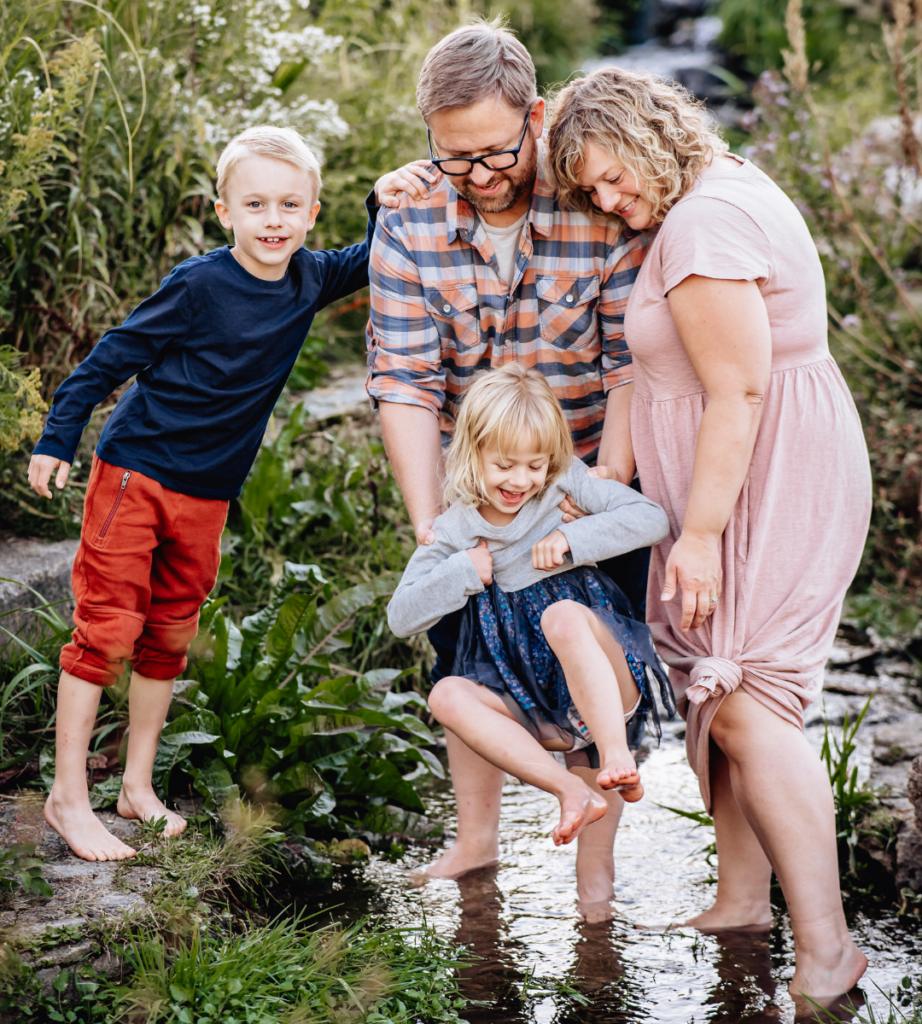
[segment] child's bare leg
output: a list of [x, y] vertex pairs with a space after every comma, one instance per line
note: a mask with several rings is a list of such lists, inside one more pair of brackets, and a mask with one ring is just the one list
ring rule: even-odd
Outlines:
[[129, 729], [126, 766], [117, 807], [118, 812], [122, 817], [147, 821], [166, 817], [164, 835], [169, 836], [183, 832], [187, 824], [182, 816], [167, 809], [152, 788], [152, 769], [172, 695], [173, 680], [164, 681], [149, 678], [135, 671], [132, 675], [129, 692]]
[[598, 748], [602, 767], [596, 779], [604, 790], [619, 788], [625, 801], [633, 802], [642, 798], [643, 790], [634, 759], [628, 747], [624, 719], [624, 707], [631, 708], [640, 694], [622, 650], [602, 623], [590, 609], [576, 602], [566, 600], [550, 605], [542, 615], [541, 624], [547, 641], [561, 663], [572, 699], [590, 730]]
[[502, 791], [506, 773], [479, 755], [454, 733], [446, 727], [446, 738], [450, 772], [457, 805], [458, 826], [456, 842], [434, 863], [424, 870], [434, 877], [454, 877], [496, 862], [499, 854], [498, 834]]
[[623, 798], [615, 791], [602, 791], [596, 780], [597, 771], [588, 767], [575, 766], [569, 769], [606, 800], [609, 806], [608, 813], [584, 829], [579, 838], [576, 863], [578, 906], [582, 917], [591, 924], [610, 918], [613, 914], [615, 866], [614, 861], [614, 846], [617, 829], [624, 804]]
[[551, 756], [526, 729], [515, 720], [500, 698], [485, 687], [460, 677], [447, 677], [436, 684], [429, 696], [429, 706], [438, 721], [457, 735], [476, 753], [504, 771], [557, 797], [561, 806], [561, 819], [553, 831], [555, 845], [568, 844], [588, 825], [604, 815], [608, 809], [606, 801], [577, 776], [570, 773]]
[[58, 691], [56, 726], [56, 761], [54, 785], [44, 807], [45, 820], [68, 844], [77, 856], [92, 861], [118, 860], [134, 856], [136, 851], [108, 832], [90, 807], [86, 773], [86, 764], [90, 741], [101, 694], [102, 687], [62, 671]]

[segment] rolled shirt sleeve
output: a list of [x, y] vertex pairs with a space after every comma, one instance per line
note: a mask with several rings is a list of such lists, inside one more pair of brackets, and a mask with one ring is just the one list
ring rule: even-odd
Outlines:
[[376, 404], [380, 401], [423, 406], [438, 416], [444, 402], [445, 386], [440, 337], [426, 306], [424, 292], [418, 269], [403, 240], [399, 218], [380, 218], [372, 243], [370, 260], [371, 310], [367, 333], [369, 373], [366, 383], [367, 392]]
[[624, 318], [628, 300], [643, 261], [650, 239], [648, 235], [636, 234], [629, 238], [623, 235], [618, 245], [613, 248], [602, 276], [598, 309], [602, 348], [601, 373], [604, 392], [633, 381], [632, 358], [624, 336]]

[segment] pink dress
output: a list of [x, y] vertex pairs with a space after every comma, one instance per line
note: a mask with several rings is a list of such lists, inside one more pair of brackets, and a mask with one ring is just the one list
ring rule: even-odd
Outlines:
[[[828, 349], [824, 279], [817, 251], [803, 219], [787, 196], [748, 160], [735, 168], [723, 160], [702, 174], [695, 187], [670, 210], [644, 262], [626, 309], [625, 333], [634, 361], [635, 381], [631, 417], [633, 442], [643, 492], [664, 507], [670, 520], [670, 536], [653, 549], [646, 616], [687, 720], [687, 756], [697, 775], [705, 805], [710, 810], [708, 739], [710, 725], [723, 697], [738, 686], [791, 724], [803, 729], [803, 711], [821, 692], [824, 667], [840, 616], [843, 599], [860, 560], [871, 513], [871, 477], [863, 432], [851, 395]], [[660, 602], [667, 556], [679, 536], [690, 489], [698, 428], [708, 398], [690, 363], [669, 311], [667, 293], [690, 275], [757, 282], [767, 308], [772, 336], [772, 370], [750, 470], [722, 538], [723, 594], [714, 614], [698, 630], [680, 633], [681, 598]]]

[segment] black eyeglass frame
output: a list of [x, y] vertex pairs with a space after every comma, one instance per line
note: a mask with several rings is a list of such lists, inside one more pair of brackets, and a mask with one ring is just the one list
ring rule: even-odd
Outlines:
[[[521, 136], [518, 145], [513, 149], [488, 153], [480, 157], [468, 158], [457, 157], [445, 158], [438, 158], [434, 157], [431, 132], [427, 127], [427, 138], [431, 163], [445, 175], [453, 177], [462, 177], [471, 173], [475, 164], [481, 164], [490, 171], [507, 170], [517, 165], [519, 154], [524, 143], [532, 111], [529, 110], [524, 123]], [[511, 154], [514, 158], [511, 164], [501, 167], [491, 167], [487, 162], [487, 160]], [[469, 164], [467, 170], [460, 172], [449, 172], [441, 166], [445, 163], [461, 162], [461, 160]]]

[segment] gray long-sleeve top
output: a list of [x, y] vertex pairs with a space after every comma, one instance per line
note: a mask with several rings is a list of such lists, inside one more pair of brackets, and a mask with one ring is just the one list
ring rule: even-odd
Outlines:
[[[437, 538], [432, 545], [417, 547], [388, 606], [388, 622], [394, 634], [403, 638], [428, 629], [447, 614], [463, 607], [471, 596], [485, 589], [467, 551], [485, 540], [493, 558], [493, 581], [505, 592], [519, 591], [542, 579], [661, 541], [668, 533], [668, 519], [662, 507], [619, 482], [589, 477], [586, 465], [576, 458], [568, 472], [553, 482], [541, 498], [531, 498], [506, 527], [490, 525], [474, 506], [455, 504], [436, 519], [433, 528]], [[558, 529], [567, 537], [572, 560], [549, 572], [532, 568], [532, 545]], [[591, 516], [563, 525], [559, 505], [566, 495]]]

